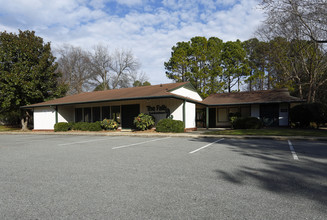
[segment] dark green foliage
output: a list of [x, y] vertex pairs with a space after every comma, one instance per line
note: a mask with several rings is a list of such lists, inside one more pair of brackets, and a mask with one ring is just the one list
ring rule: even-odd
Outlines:
[[70, 123], [71, 125], [71, 130], [89, 131], [100, 131], [102, 130], [101, 123], [102, 122], [87, 123], [89, 122], [78, 122], [76, 123]]
[[258, 90], [263, 90], [267, 88], [270, 89], [272, 88], [272, 80], [271, 71], [268, 69], [269, 65], [267, 65], [268, 54], [269, 48], [269, 43], [260, 41], [256, 38], [252, 38], [244, 42], [243, 43], [247, 54], [248, 64], [250, 68], [250, 73], [249, 77], [244, 81], [249, 84], [249, 89]]
[[134, 119], [134, 124], [138, 130], [145, 131], [143, 130], [151, 129], [155, 124], [155, 122], [154, 117], [143, 113], [141, 113], [136, 117]]
[[235, 121], [239, 119], [241, 117], [241, 113], [239, 112], [235, 112], [237, 113], [229, 113], [229, 119], [231, 123], [232, 127], [233, 129], [234, 127]]
[[247, 76], [250, 72], [246, 58], [246, 52], [243, 47], [242, 42], [238, 40], [234, 42], [230, 41], [224, 43], [222, 51], [222, 64], [223, 72], [222, 77], [223, 79], [224, 89], [231, 93], [233, 87], [237, 85], [238, 87], [238, 92], [240, 89], [240, 79], [243, 77]]
[[119, 124], [113, 119], [104, 119], [101, 123], [101, 127], [106, 130], [117, 130], [117, 129], [119, 126]]
[[159, 121], [156, 126], [156, 131], [159, 132], [167, 132], [180, 133], [184, 132], [185, 127], [184, 122], [177, 120], [167, 119], [163, 119]]
[[296, 127], [300, 127], [304, 128], [309, 127], [311, 122], [315, 123], [317, 127], [327, 122], [327, 107], [325, 104], [317, 103], [311, 103], [309, 104], [304, 104], [298, 105], [294, 107], [290, 110], [290, 117], [291, 123], [295, 125]]
[[259, 129], [263, 126], [261, 121], [257, 118], [253, 117], [239, 117], [232, 121], [232, 125], [233, 129]]
[[60, 123], [56, 123], [54, 126], [54, 130], [55, 132], [62, 131], [66, 131], [71, 130], [71, 124], [64, 122], [58, 122]]
[[55, 62], [55, 57], [52, 55], [51, 50], [50, 43], [44, 43], [42, 38], [35, 36], [35, 33], [30, 31], [19, 31], [19, 35], [12, 33], [0, 32], [0, 110], [0, 114], [4, 114], [13, 111], [20, 111], [20, 107], [26, 105], [45, 101], [54, 98], [61, 97], [65, 94], [66, 88], [58, 84], [58, 78], [60, 75], [56, 70], [57, 66]]
[[90, 123], [89, 123], [88, 127], [88, 131], [101, 131], [102, 130], [101, 123], [102, 122], [96, 121], [98, 122]]
[[86, 128], [87, 124], [87, 122], [75, 122], [77, 123], [72, 123], [72, 130], [83, 130], [81, 129]]
[[151, 83], [147, 81], [143, 82], [142, 82], [138, 80], [137, 80], [133, 83], [133, 87], [136, 87], [147, 86], [151, 85]]
[[0, 115], [0, 123], [4, 123], [6, 125], [19, 125], [20, 123], [20, 111], [9, 111], [11, 112], [6, 112]]
[[174, 46], [172, 48], [172, 55], [168, 62], [164, 63], [166, 71], [166, 76], [176, 82], [181, 82], [190, 81], [194, 87], [202, 97], [206, 97], [211, 94], [227, 90], [230, 92], [232, 87], [237, 84], [240, 89], [240, 79], [248, 74], [250, 70], [248, 67], [246, 59], [246, 53], [241, 42], [238, 40], [232, 43], [231, 41], [224, 43], [221, 39], [214, 37], [209, 38], [197, 36], [192, 38], [187, 42], [179, 42]]

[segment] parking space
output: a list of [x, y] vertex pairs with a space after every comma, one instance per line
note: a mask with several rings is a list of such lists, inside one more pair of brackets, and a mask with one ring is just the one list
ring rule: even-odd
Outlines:
[[290, 141], [299, 160], [295, 160], [288, 141], [256, 139], [150, 137], [43, 135], [0, 135], [0, 219], [76, 219], [193, 219], [325, 219], [327, 214], [327, 172], [327, 147], [325, 142], [301, 141]]

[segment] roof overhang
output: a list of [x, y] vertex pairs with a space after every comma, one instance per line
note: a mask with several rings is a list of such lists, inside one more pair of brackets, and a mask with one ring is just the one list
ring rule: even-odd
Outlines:
[[20, 108], [27, 109], [32, 109], [42, 107], [61, 106], [73, 105], [88, 104], [99, 103], [110, 102], [125, 101], [138, 100], [157, 99], [161, 99], [172, 98], [180, 100], [184, 100], [195, 104], [204, 104], [198, 101], [185, 97], [177, 95], [166, 95], [164, 96], [157, 96], [141, 97], [125, 98], [117, 99], [97, 100], [89, 101], [77, 102], [63, 103], [59, 103], [45, 104], [21, 106]]
[[220, 106], [231, 106], [242, 105], [246, 105], [263, 104], [272, 104], [289, 103], [301, 103], [306, 101], [304, 100], [300, 100], [296, 101], [277, 101], [261, 102], [249, 102], [235, 103], [231, 103], [215, 104], [203, 104], [209, 107]]

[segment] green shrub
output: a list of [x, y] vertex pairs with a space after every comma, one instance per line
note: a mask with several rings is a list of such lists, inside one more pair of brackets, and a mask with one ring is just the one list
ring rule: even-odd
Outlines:
[[73, 125], [74, 127], [75, 122], [68, 122], [69, 128], [69, 130], [73, 130]]
[[54, 126], [54, 130], [55, 132], [62, 131], [67, 131], [71, 129], [71, 125], [69, 123], [63, 122], [58, 122], [60, 123], [56, 123]]
[[78, 123], [70, 122], [69, 123], [63, 122], [59, 122], [54, 125], [54, 131], [67, 131], [72, 130], [89, 131], [102, 131], [101, 122], [88, 123], [89, 122], [76, 122]]
[[101, 127], [106, 130], [116, 130], [119, 126], [119, 124], [113, 119], [104, 119], [101, 123]]
[[89, 131], [100, 131], [102, 130], [101, 123], [99, 122], [90, 123], [86, 122], [78, 122], [76, 123], [71, 123], [71, 128], [72, 130]]
[[155, 122], [154, 117], [143, 113], [141, 113], [136, 117], [134, 119], [134, 124], [138, 130], [144, 131], [145, 130], [152, 128], [155, 124]]
[[234, 129], [234, 125], [237, 120], [241, 117], [241, 113], [239, 112], [235, 112], [237, 113], [229, 113], [228, 117], [229, 115], [229, 122], [230, 120], [232, 127], [231, 125], [232, 129]]
[[87, 124], [89, 123], [86, 122], [75, 122], [77, 123], [73, 123], [72, 128], [72, 130], [87, 130], [86, 127], [87, 129]]
[[231, 122], [232, 124], [232, 128], [235, 129], [257, 129], [262, 128], [263, 124], [262, 123], [258, 118], [252, 117], [241, 117], [237, 118]]
[[88, 123], [88, 131], [101, 131], [102, 130], [101, 123], [102, 122], [96, 121], [98, 122]]
[[159, 132], [169, 132], [180, 133], [184, 132], [185, 127], [184, 122], [177, 120], [167, 119], [163, 119], [159, 121], [156, 126], [156, 131]]
[[310, 127], [310, 123], [315, 123], [317, 127], [327, 122], [327, 107], [325, 104], [317, 103], [309, 103], [311, 104], [306, 103], [306, 104], [297, 105], [290, 110], [290, 119], [292, 124], [295, 124], [296, 127], [300, 127], [304, 128], [306, 127]]

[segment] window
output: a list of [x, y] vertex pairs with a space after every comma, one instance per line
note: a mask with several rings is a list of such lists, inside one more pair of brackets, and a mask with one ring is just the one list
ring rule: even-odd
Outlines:
[[235, 107], [231, 107], [233, 108], [229, 108], [229, 113], [234, 113], [234, 114], [239, 112], [239, 108]]
[[228, 120], [227, 109], [225, 108], [221, 108], [223, 109], [218, 109], [218, 121], [221, 122], [227, 122]]
[[82, 122], [83, 120], [83, 115], [82, 108], [75, 108], [75, 122]]
[[91, 122], [91, 108], [84, 108], [84, 122]]
[[241, 107], [241, 116], [244, 117], [250, 117], [251, 115], [251, 110], [249, 106], [245, 107]]
[[102, 109], [102, 120], [105, 119], [110, 119], [111, 118], [110, 111], [110, 106], [103, 106]]
[[110, 117], [120, 124], [120, 106], [113, 106], [111, 107], [112, 117]]
[[93, 114], [93, 122], [100, 121], [100, 107], [94, 107], [92, 108]]

